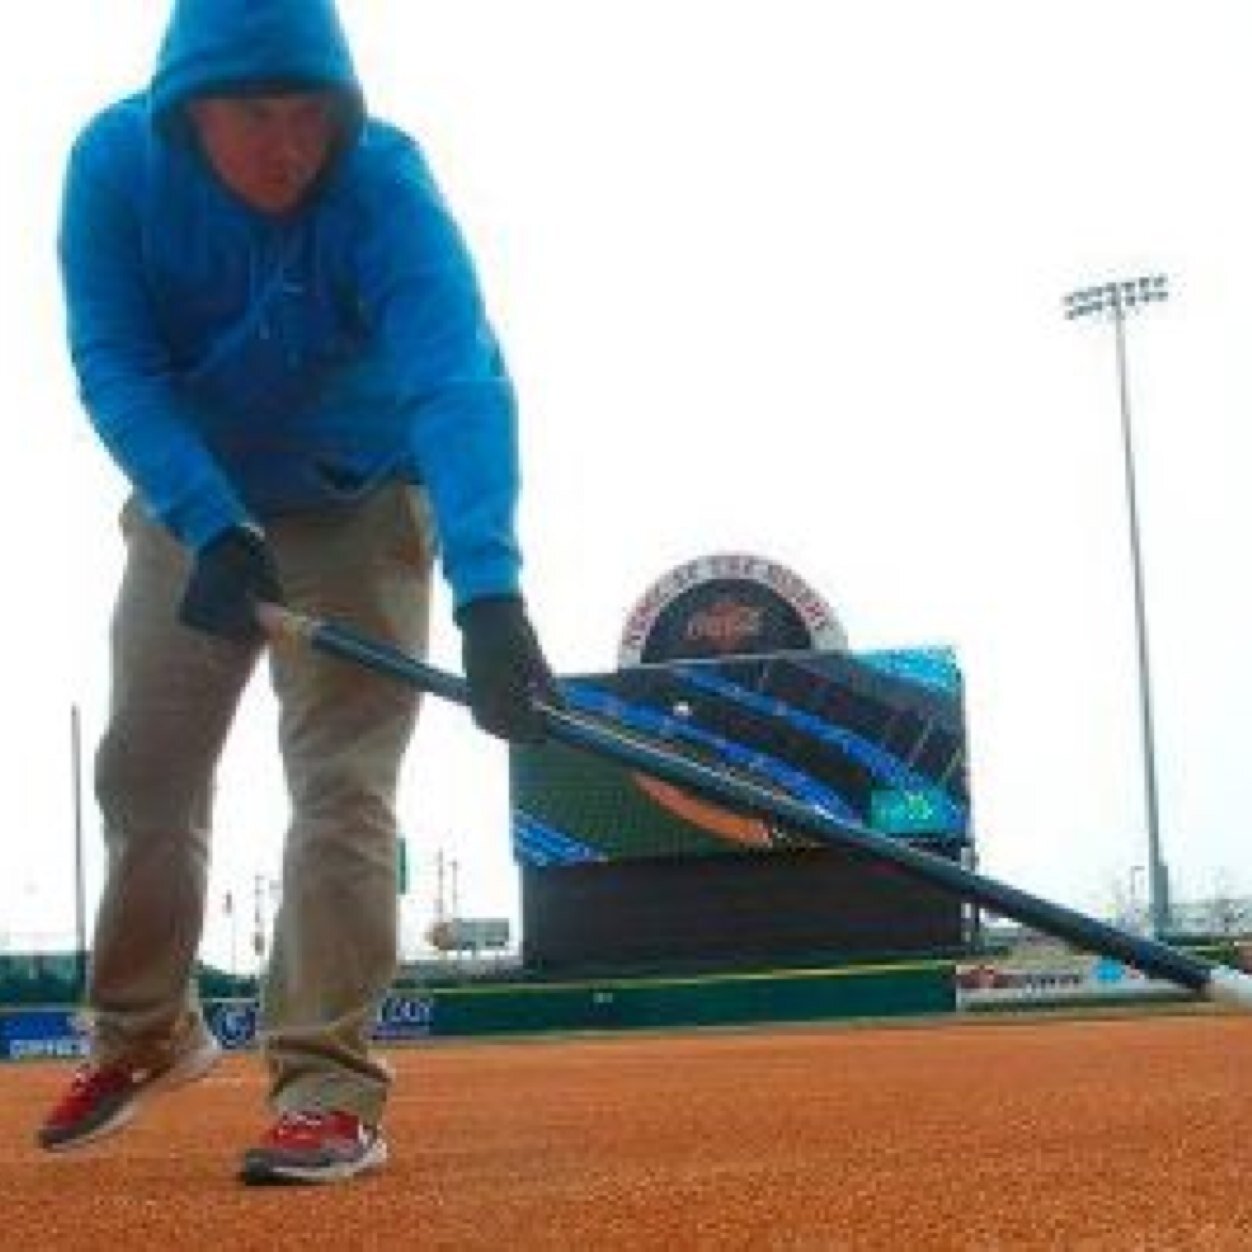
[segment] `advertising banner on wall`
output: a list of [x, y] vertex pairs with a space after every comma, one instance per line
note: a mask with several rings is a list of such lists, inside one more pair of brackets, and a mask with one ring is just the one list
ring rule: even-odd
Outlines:
[[86, 1056], [87, 1038], [76, 1012], [69, 1009], [39, 1009], [17, 1010], [0, 1013], [0, 1059], [14, 1060], [40, 1058], [72, 1059]]
[[[0, 1060], [45, 1059], [77, 1059], [87, 1055], [88, 1038], [78, 1011], [67, 1008], [43, 1008], [0, 1011]], [[418, 992], [398, 991], [387, 994], [378, 1006], [370, 1035], [378, 1042], [413, 1042], [427, 1038], [433, 1033], [434, 999]], [[206, 1024], [227, 1052], [253, 1048], [258, 1040], [259, 1010], [255, 999], [206, 1000], [204, 1010]]]
[[[415, 992], [397, 991], [386, 995], [378, 1006], [370, 1033], [371, 1038], [380, 1042], [400, 1042], [424, 1039], [432, 1033], [433, 1003], [430, 997]], [[213, 1001], [205, 1005], [206, 1022], [226, 1050], [245, 1049], [256, 1045], [259, 1026], [259, 1011], [256, 1001], [249, 999]]]

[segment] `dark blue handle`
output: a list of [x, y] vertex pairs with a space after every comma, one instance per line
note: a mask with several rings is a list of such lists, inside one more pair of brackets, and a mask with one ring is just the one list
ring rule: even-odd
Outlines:
[[[864, 851], [937, 888], [1082, 948], [1118, 959], [1141, 971], [1201, 993], [1208, 989], [1215, 965], [1150, 938], [1137, 936], [983, 875], [903, 841], [883, 835], [859, 824], [841, 821], [750, 780], [716, 770], [645, 741], [622, 735], [567, 711], [541, 706], [548, 734], [554, 740], [641, 771], [828, 844]], [[469, 704], [466, 681], [334, 623], [318, 622], [306, 632], [314, 647], [389, 675], [418, 689], [462, 705]]]

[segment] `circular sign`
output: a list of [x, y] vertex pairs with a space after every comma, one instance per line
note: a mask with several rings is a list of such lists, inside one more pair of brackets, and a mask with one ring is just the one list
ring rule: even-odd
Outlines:
[[797, 575], [777, 562], [749, 554], [724, 553], [701, 557], [670, 570], [649, 588], [630, 614], [619, 645], [618, 660], [621, 665], [798, 650], [834, 650], [847, 648], [846, 634], [828, 603]]

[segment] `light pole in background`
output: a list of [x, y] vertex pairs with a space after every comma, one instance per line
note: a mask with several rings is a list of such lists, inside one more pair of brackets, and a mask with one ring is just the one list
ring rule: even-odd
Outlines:
[[75, 949], [74, 956], [76, 991], [85, 1001], [88, 957], [87, 950], [85, 884], [81, 787], [82, 771], [81, 726], [79, 707], [75, 703], [71, 708], [71, 751], [75, 900]]
[[1140, 878], [1146, 874], [1146, 866], [1136, 864], [1130, 867], [1129, 876], [1129, 911], [1132, 927], [1136, 932], [1145, 930], [1145, 917], [1141, 905]]
[[1148, 886], [1149, 916], [1152, 933], [1159, 936], [1169, 928], [1170, 910], [1168, 871], [1161, 850], [1149, 652], [1132, 431], [1127, 375], [1125, 322], [1128, 316], [1168, 297], [1168, 282], [1164, 274], [1109, 282], [1077, 290], [1065, 296], [1065, 316], [1072, 320], [1095, 316], [1110, 321], [1114, 330], [1134, 598], [1148, 847]]

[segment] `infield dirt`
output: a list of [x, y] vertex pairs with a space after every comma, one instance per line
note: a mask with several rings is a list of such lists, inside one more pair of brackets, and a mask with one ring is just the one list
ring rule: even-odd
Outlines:
[[70, 1073], [65, 1063], [22, 1063], [0, 1068], [0, 1247], [20, 1249], [484, 1249], [891, 1249], [1079, 1249], [1094, 1252], [1252, 1248], [1252, 1188], [1247, 1184], [1252, 1101], [1252, 1018], [1204, 1013], [1165, 1017], [784, 1030], [463, 1044], [443, 1042], [390, 1052], [398, 1078], [386, 1125], [393, 1163], [380, 1175], [336, 1187], [249, 1190], [233, 1180], [238, 1152], [265, 1124], [262, 1075], [256, 1056], [231, 1056], [206, 1082], [156, 1103], [123, 1135], [77, 1153], [46, 1155], [33, 1146], [33, 1128]]

